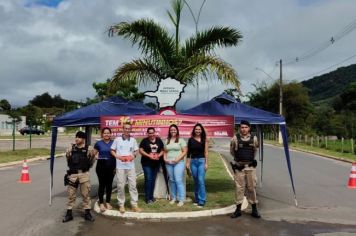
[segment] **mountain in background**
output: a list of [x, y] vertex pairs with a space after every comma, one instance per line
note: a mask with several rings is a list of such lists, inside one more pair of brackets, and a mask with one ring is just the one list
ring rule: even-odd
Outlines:
[[349, 84], [356, 81], [356, 64], [355, 64], [344, 67], [341, 67], [336, 70], [323, 75], [317, 76], [311, 79], [301, 82], [304, 86], [310, 90], [309, 93], [311, 101], [316, 105], [320, 105], [324, 104], [329, 105], [336, 96], [341, 94]]

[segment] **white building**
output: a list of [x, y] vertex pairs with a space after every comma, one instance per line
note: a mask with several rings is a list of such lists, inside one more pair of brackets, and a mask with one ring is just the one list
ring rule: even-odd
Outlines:
[[[13, 131], [12, 119], [9, 116], [4, 114], [0, 114], [0, 135], [11, 135]], [[17, 123], [16, 124], [15, 131], [17, 135], [18, 131], [18, 130], [26, 126], [26, 116], [21, 116], [22, 121]]]

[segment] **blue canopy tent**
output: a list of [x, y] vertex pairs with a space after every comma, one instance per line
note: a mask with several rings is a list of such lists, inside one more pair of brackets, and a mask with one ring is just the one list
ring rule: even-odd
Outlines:
[[94, 104], [89, 105], [70, 112], [64, 114], [58, 117], [54, 118], [52, 128], [51, 150], [50, 155], [50, 173], [51, 177], [50, 184], [50, 205], [52, 201], [53, 175], [55, 150], [57, 139], [57, 135], [58, 127], [75, 127], [84, 126], [87, 134], [87, 143], [90, 144], [91, 130], [91, 126], [96, 126], [100, 125], [100, 117], [103, 116], [126, 115], [137, 115], [156, 114], [155, 110], [146, 106], [140, 102], [130, 101], [120, 97], [111, 97], [101, 102]]
[[209, 101], [202, 103], [192, 108], [179, 112], [180, 114], [199, 115], [233, 115], [235, 118], [235, 124], [239, 124], [243, 120], [248, 120], [252, 124], [256, 125], [260, 146], [259, 152], [261, 164], [261, 184], [262, 182], [263, 156], [263, 136], [262, 129], [261, 125], [279, 125], [281, 132], [283, 141], [286, 160], [292, 186], [295, 202], [296, 207], [297, 205], [297, 201], [292, 172], [290, 158], [287, 135], [286, 128], [286, 123], [284, 117], [280, 115], [269, 112], [243, 104], [239, 102], [234, 98], [224, 93], [213, 98]]

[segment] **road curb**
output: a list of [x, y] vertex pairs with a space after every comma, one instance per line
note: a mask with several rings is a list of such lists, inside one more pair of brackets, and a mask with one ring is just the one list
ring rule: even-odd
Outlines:
[[130, 212], [128, 211], [124, 213], [120, 213], [119, 211], [115, 210], [107, 210], [104, 212], [100, 212], [100, 209], [98, 205], [98, 201], [94, 205], [94, 211], [105, 216], [110, 216], [122, 218], [127, 219], [184, 219], [198, 217], [207, 217], [219, 215], [225, 215], [231, 213], [235, 211], [236, 207], [235, 205], [228, 206], [223, 208], [206, 210], [186, 212], [175, 212], [157, 213], [153, 213], [139, 212], [141, 213], [134, 212]]
[[[121, 213], [117, 210], [106, 210], [105, 212], [101, 212], [99, 207], [98, 200], [94, 205], [94, 211], [99, 214], [106, 216], [110, 216], [115, 217], [126, 219], [159, 219], [157, 220], [166, 219], [182, 219], [202, 217], [208, 217], [220, 215], [224, 215], [229, 214], [234, 212], [236, 208], [235, 204], [222, 208], [203, 210], [198, 211], [182, 212], [173, 212], [157, 213], [139, 212], [141, 213], [126, 211], [125, 213]], [[217, 152], [225, 168], [231, 179], [233, 179], [233, 176], [230, 171], [224, 159], [221, 154]], [[241, 209], [244, 210], [248, 207], [248, 203], [245, 196]]]
[[[0, 168], [2, 167], [6, 167], [11, 166], [18, 165], [23, 163], [23, 160], [19, 160], [21, 161], [16, 161], [4, 163], [0, 163]], [[51, 158], [48, 156], [38, 156], [38, 157], [26, 159], [28, 163], [31, 162], [43, 160], [47, 160]], [[63, 153], [55, 155], [55, 158], [57, 158], [65, 155], [65, 153]]]
[[[350, 163], [352, 163], [356, 161], [354, 161], [339, 157], [337, 157], [330, 155], [323, 154], [316, 152], [306, 150], [293, 147], [289, 147], [290, 150], [294, 151], [298, 151], [315, 155], [331, 159], [345, 162]], [[283, 148], [283, 146], [277, 145], [276, 144], [264, 143], [265, 145], [269, 145], [277, 147]]]

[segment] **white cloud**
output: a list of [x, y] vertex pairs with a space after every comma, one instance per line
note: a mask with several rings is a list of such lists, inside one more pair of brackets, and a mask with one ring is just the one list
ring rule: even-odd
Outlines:
[[[120, 64], [140, 56], [137, 47], [132, 47], [129, 41], [117, 37], [109, 38], [106, 31], [110, 25], [123, 21], [130, 21], [142, 18], [152, 18], [173, 32], [173, 28], [165, 11], [170, 8], [170, 2], [161, 0], [147, 1], [137, 0], [125, 1], [65, 0], [56, 7], [45, 7], [38, 5], [25, 8], [25, 0], [0, 0], [0, 81], [0, 99], [8, 99], [12, 105], [24, 105], [35, 96], [48, 91], [51, 95], [58, 94], [67, 99], [82, 100], [95, 94], [91, 83], [106, 80]], [[200, 18], [199, 29], [203, 29], [216, 25], [231, 26], [241, 31], [244, 37], [242, 42], [237, 48], [218, 49], [217, 53], [237, 70], [241, 83], [241, 90], [245, 94], [253, 90], [252, 84], [264, 80], [271, 80], [264, 74], [254, 68], [259, 67], [277, 79], [280, 70], [274, 63], [281, 58], [294, 58], [313, 48], [317, 47], [338, 32], [355, 19], [356, 6], [353, 1], [344, 0], [332, 1], [279, 0], [263, 1], [254, 0], [248, 1], [225, 0], [221, 1], [207, 0]], [[352, 51], [356, 35], [356, 31], [353, 31], [330, 47], [310, 59], [283, 67], [285, 80], [299, 79], [332, 65], [356, 53]], [[178, 105], [182, 107], [205, 101], [222, 92], [227, 87], [215, 82], [201, 83], [198, 101], [195, 88], [191, 86], [187, 88], [182, 100]], [[181, 39], [183, 40], [195, 32], [195, 26], [190, 13], [186, 7], [181, 22]], [[188, 1], [196, 14], [202, 1]], [[355, 58], [341, 65], [356, 63]]]

